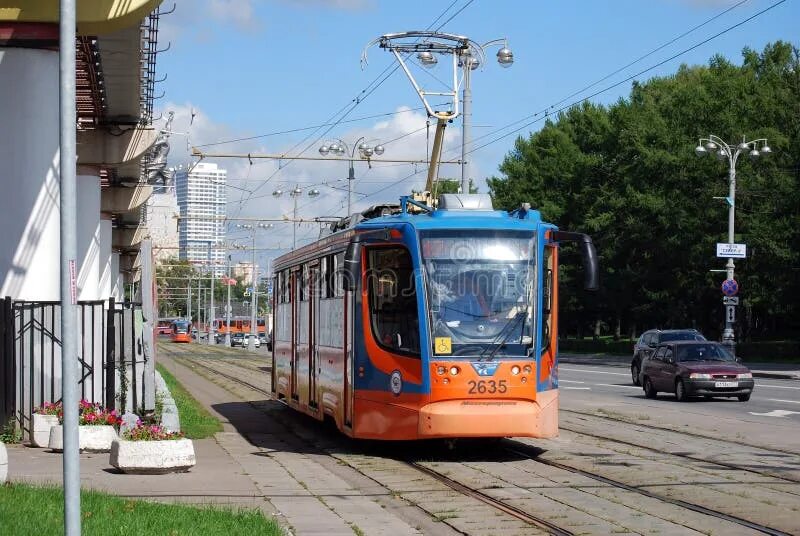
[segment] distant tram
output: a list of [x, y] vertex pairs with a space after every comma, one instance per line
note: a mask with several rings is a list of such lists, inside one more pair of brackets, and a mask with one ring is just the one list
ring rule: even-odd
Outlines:
[[189, 343], [191, 342], [191, 323], [187, 320], [176, 320], [172, 322], [172, 332], [171, 334], [172, 342]]
[[558, 434], [557, 321], [558, 246], [561, 241], [579, 241], [583, 255], [587, 289], [597, 288], [597, 261], [591, 237], [560, 231], [527, 205], [511, 212], [494, 211], [487, 195], [444, 194], [435, 209], [403, 196], [400, 205], [384, 205], [363, 213], [356, 225], [333, 224], [330, 235], [275, 260], [272, 388], [276, 398], [295, 409], [321, 419], [332, 418], [340, 430], [351, 437], [390, 440], [437, 438], [525, 436], [547, 438]]

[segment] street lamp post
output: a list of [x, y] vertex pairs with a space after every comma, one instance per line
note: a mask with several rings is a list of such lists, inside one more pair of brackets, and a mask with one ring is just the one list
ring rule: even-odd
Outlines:
[[[289, 195], [294, 199], [293, 218], [293, 250], [296, 246], [297, 213], [298, 209], [297, 204], [298, 197], [302, 196], [303, 191], [298, 185], [289, 192]], [[320, 195], [320, 191], [313, 188], [308, 191], [308, 196], [314, 198]], [[280, 197], [284, 192], [277, 188], [272, 195], [276, 198]]]
[[252, 287], [251, 308], [251, 313], [250, 332], [251, 336], [248, 343], [248, 349], [255, 352], [255, 337], [258, 336], [256, 323], [257, 321], [257, 301], [258, 291], [257, 284], [258, 282], [256, 264], [256, 229], [269, 229], [273, 227], [273, 224], [258, 223], [257, 225], [245, 224], [237, 224], [236, 228], [246, 229], [251, 231], [252, 249], [252, 266], [251, 283]]
[[225, 344], [226, 347], [230, 347], [231, 339], [230, 341], [231, 323], [231, 268], [230, 264], [231, 256], [229, 253], [227, 256], [227, 276], [226, 280], [227, 294], [226, 317]]
[[[715, 154], [720, 161], [728, 160], [729, 168], [729, 195], [726, 199], [729, 206], [728, 215], [728, 244], [734, 244], [736, 176], [736, 164], [740, 155], [746, 151], [753, 161], [763, 155], [767, 156], [772, 152], [765, 137], [747, 142], [743, 136], [742, 143], [730, 145], [716, 135], [709, 135], [708, 138], [700, 138], [698, 145], [695, 149], [696, 155], [701, 157], [710, 154]], [[735, 343], [734, 327], [735, 321], [735, 313], [729, 315], [726, 310], [725, 321], [725, 328], [722, 335], [722, 342], [733, 350]], [[728, 257], [726, 266], [727, 280], [734, 281], [734, 262], [733, 257]], [[735, 305], [731, 304], [727, 307], [734, 307], [735, 312]]]
[[[472, 103], [471, 82], [471, 71], [477, 69], [480, 65], [479, 59], [475, 55], [470, 53], [471, 48], [467, 48], [461, 54], [460, 60], [463, 70], [462, 111], [462, 142], [461, 165], [461, 192], [469, 194], [469, 175], [468, 158], [471, 142]], [[508, 48], [506, 39], [495, 39], [479, 46], [483, 49], [495, 45], [503, 45], [497, 54], [497, 61], [502, 67], [507, 68], [511, 66], [514, 60], [512, 51]]]
[[349, 217], [352, 212], [352, 204], [351, 200], [352, 194], [352, 183], [355, 179], [354, 168], [355, 151], [358, 150], [361, 158], [368, 160], [374, 155], [381, 156], [384, 152], [384, 148], [381, 144], [370, 145], [365, 142], [365, 137], [361, 137], [351, 146], [342, 140], [337, 138], [324, 143], [319, 149], [319, 153], [323, 156], [327, 156], [330, 154], [334, 156], [345, 156], [348, 152], [350, 155], [349, 163], [348, 186], [347, 216]]
[[211, 272], [210, 289], [210, 301], [208, 315], [210, 317], [211, 321], [207, 330], [207, 344], [211, 345], [216, 343], [215, 337], [216, 329], [215, 324], [216, 320], [214, 296], [215, 284], [215, 267], [212, 261], [212, 241], [208, 241], [208, 266]]

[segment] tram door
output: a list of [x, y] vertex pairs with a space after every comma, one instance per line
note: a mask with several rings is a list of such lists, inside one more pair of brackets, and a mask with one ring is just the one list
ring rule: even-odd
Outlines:
[[309, 370], [308, 383], [309, 390], [308, 397], [308, 405], [313, 408], [317, 408], [317, 380], [319, 356], [318, 354], [319, 328], [320, 322], [318, 322], [321, 289], [319, 263], [315, 262], [309, 266], [308, 281], [309, 303], [308, 328], [308, 372]]
[[299, 288], [299, 270], [293, 270], [290, 276], [291, 286], [290, 291], [291, 295], [292, 323], [292, 341], [290, 355], [291, 398], [298, 401], [298, 383], [297, 379], [298, 359], [298, 348], [299, 326], [300, 322], [299, 317], [299, 299], [300, 295]]
[[[354, 293], [342, 290], [342, 298], [344, 301], [344, 314], [345, 318], [344, 329], [344, 392], [345, 408], [344, 417], [345, 425], [352, 427], [353, 419], [353, 350], [354, 346], [353, 342], [355, 337], [353, 323], [355, 307], [354, 309], [355, 296]], [[337, 278], [336, 287], [340, 288], [343, 284], [341, 277], [340, 271], [343, 265], [344, 253], [336, 254], [334, 259], [336, 276]]]

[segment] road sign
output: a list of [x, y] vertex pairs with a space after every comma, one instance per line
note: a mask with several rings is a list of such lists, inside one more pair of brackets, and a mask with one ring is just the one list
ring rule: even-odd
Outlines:
[[739, 289], [737, 281], [732, 279], [728, 279], [723, 282], [721, 288], [723, 295], [731, 297], [737, 294]]
[[717, 243], [717, 257], [724, 258], [746, 258], [746, 244], [724, 243]]
[[725, 296], [723, 298], [723, 304], [726, 305], [730, 305], [734, 306], [739, 305], [739, 298], [737, 297]]
[[729, 306], [726, 306], [726, 322], [733, 323], [735, 322], [736, 316], [736, 306], [731, 305], [727, 305]]

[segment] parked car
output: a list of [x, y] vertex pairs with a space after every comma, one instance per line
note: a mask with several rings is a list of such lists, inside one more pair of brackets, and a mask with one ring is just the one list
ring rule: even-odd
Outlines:
[[248, 334], [243, 337], [242, 342], [242, 348], [248, 348], [250, 344], [250, 340], [253, 339], [255, 348], [260, 348], [261, 342], [259, 337], [251, 334]]
[[652, 355], [655, 349], [659, 344], [671, 341], [706, 341], [705, 337], [694, 329], [682, 329], [660, 330], [655, 329], [644, 332], [636, 342], [633, 349], [633, 358], [631, 364], [631, 377], [634, 385], [641, 385], [640, 380], [640, 373], [642, 369], [642, 360], [646, 357]]
[[720, 343], [708, 341], [676, 341], [659, 345], [653, 354], [644, 360], [641, 377], [646, 398], [655, 398], [659, 392], [674, 392], [678, 401], [684, 401], [691, 397], [702, 396], [708, 399], [715, 397], [737, 397], [740, 402], [749, 400], [754, 387], [753, 374]]
[[230, 343], [232, 347], [239, 346], [243, 345], [244, 338], [244, 334], [240, 333], [232, 333], [231, 336]]

